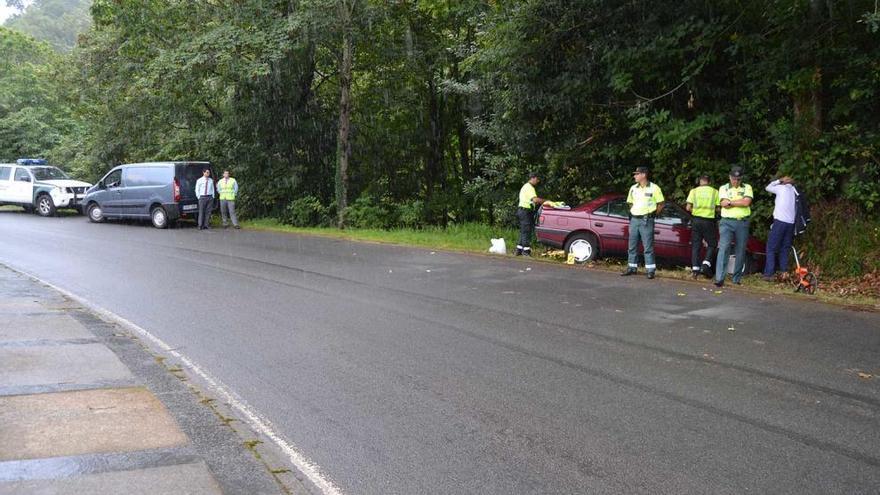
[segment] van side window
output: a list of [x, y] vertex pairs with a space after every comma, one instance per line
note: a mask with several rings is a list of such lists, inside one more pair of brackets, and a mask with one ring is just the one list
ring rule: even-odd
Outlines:
[[122, 170], [116, 170], [108, 174], [103, 180], [105, 187], [117, 187], [121, 186]]
[[5, 167], [0, 167], [0, 180], [1, 180], [5, 181], [9, 179], [11, 175], [12, 168], [7, 166], [3, 166]]
[[15, 176], [15, 180], [18, 181], [24, 181], [29, 182], [30, 180], [30, 175], [26, 169], [20, 167], [16, 169]]

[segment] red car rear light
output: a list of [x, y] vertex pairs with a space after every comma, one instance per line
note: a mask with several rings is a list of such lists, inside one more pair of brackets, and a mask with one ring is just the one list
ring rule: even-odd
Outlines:
[[544, 222], [544, 216], [542, 215], [539, 216], [538, 224], [543, 224]]
[[173, 192], [174, 200], [175, 202], [179, 202], [181, 198], [180, 193], [180, 185], [179, 181], [175, 176], [173, 184]]

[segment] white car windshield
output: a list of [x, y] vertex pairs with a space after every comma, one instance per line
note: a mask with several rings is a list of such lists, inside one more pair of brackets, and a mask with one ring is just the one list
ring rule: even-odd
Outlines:
[[69, 179], [69, 176], [61, 170], [55, 167], [40, 167], [36, 168], [31, 169], [35, 179], [36, 180], [48, 180], [65, 179]]

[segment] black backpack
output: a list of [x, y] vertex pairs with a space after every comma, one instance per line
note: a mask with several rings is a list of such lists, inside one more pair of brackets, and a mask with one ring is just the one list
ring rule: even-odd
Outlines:
[[802, 234], [806, 231], [807, 227], [811, 220], [809, 203], [805, 195], [795, 187], [796, 200], [795, 205], [795, 218], [794, 235], [798, 235]]

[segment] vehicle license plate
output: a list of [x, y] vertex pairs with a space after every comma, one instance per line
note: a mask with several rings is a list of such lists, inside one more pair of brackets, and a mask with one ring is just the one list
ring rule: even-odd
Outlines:
[[196, 210], [198, 207], [198, 205], [184, 205], [183, 208], [184, 211], [192, 210]]

